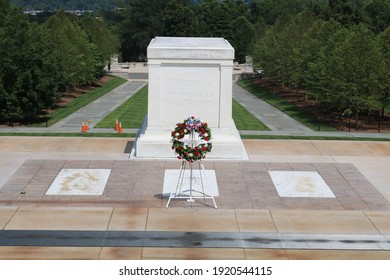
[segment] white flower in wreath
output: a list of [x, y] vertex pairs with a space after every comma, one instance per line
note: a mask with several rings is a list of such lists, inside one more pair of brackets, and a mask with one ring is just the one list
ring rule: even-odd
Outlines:
[[184, 133], [187, 133], [187, 129], [184, 129]]
[[175, 133], [175, 136], [179, 136], [180, 134], [179, 133]]
[[191, 157], [194, 155], [191, 153], [189, 153], [188, 156]]
[[208, 133], [203, 134], [206, 138], [208, 135]]

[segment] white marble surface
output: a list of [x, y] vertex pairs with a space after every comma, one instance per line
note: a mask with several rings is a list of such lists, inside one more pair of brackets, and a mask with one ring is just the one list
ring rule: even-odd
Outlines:
[[[178, 168], [177, 170], [171, 169], [165, 170], [163, 190], [163, 195], [168, 197], [171, 193], [175, 193], [178, 182], [180, 171]], [[202, 177], [204, 185], [204, 194], [211, 196], [219, 196], [218, 187], [215, 172], [214, 170], [204, 170], [204, 177]], [[200, 174], [199, 169], [193, 169], [193, 191], [203, 192], [201, 187]], [[181, 192], [189, 190], [190, 182], [189, 178], [190, 176], [190, 170], [185, 170], [183, 183], [182, 185]], [[194, 193], [194, 195], [199, 195], [199, 193]], [[186, 195], [190, 192], [185, 192]]]
[[[232, 78], [234, 50], [228, 42], [222, 38], [170, 37], [155, 37], [148, 47], [148, 66], [149, 70], [148, 89], [148, 129], [154, 130], [163, 129], [172, 129], [177, 123], [190, 116], [194, 116], [204, 120], [213, 128], [231, 128], [232, 106]], [[227, 49], [231, 54], [223, 54]], [[213, 57], [212, 53], [217, 53], [218, 57]]]
[[112, 169], [62, 169], [55, 179], [50, 187], [45, 195], [102, 195]]
[[329, 187], [317, 171], [268, 171], [276, 188], [280, 197], [335, 197], [335, 196]]
[[220, 72], [218, 65], [210, 66], [195, 66], [180, 64], [176, 65], [161, 66], [161, 73], [160, 96], [161, 103], [159, 104], [161, 109], [160, 114], [160, 125], [164, 127], [174, 127], [177, 122], [181, 122], [186, 118], [192, 115], [206, 121], [210, 127], [218, 127], [219, 123], [219, 118], [220, 86], [219, 82]]
[[187, 37], [157, 37], [152, 39], [147, 49], [147, 54], [148, 58], [181, 58], [204, 59], [234, 59], [234, 50], [228, 41], [222, 38]]
[[148, 67], [149, 71], [148, 90], [148, 111], [147, 120], [137, 140], [135, 155], [138, 158], [173, 158], [170, 146], [170, 133], [174, 128], [176, 124], [191, 116], [195, 116], [208, 124], [212, 131], [215, 149], [211, 157], [221, 159], [248, 159], [247, 154], [232, 118], [232, 78], [234, 50], [227, 40], [222, 38], [170, 37], [155, 37], [148, 47]]

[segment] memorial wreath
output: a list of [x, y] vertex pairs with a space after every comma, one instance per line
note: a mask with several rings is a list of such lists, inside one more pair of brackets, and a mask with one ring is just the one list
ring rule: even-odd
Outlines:
[[[175, 129], [171, 133], [172, 141], [172, 148], [178, 156], [176, 158], [186, 160], [190, 162], [196, 161], [205, 158], [206, 154], [211, 151], [212, 147], [212, 143], [209, 142], [211, 138], [211, 130], [206, 122], [203, 122], [199, 119], [192, 116], [186, 119], [181, 123], [177, 123]], [[190, 135], [191, 140], [196, 140], [198, 139], [201, 141], [195, 141], [196, 144], [188, 142], [182, 140], [186, 135]]]

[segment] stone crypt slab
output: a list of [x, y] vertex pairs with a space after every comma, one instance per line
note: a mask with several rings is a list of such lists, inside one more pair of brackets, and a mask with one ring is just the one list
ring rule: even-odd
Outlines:
[[329, 197], [334, 198], [335, 196], [331, 190], [321, 176], [315, 171], [268, 171], [280, 197]]
[[62, 169], [57, 176], [51, 185], [45, 195], [102, 195], [112, 169]]
[[[204, 185], [204, 190], [201, 189], [200, 174], [200, 170], [193, 170], [193, 190], [199, 192], [203, 192], [210, 196], [219, 196], [217, 181], [216, 176], [214, 170], [205, 170], [204, 173], [205, 178]], [[176, 193], [176, 188], [178, 181], [180, 170], [174, 170], [166, 169], [164, 175], [163, 196], [167, 197], [172, 193]], [[182, 186], [181, 191], [189, 190], [190, 186], [189, 178], [190, 176], [190, 170], [185, 170], [183, 183]]]
[[170, 133], [178, 122], [182, 122], [187, 117], [194, 116], [207, 123], [212, 130], [213, 136], [213, 149], [208, 158], [235, 159], [248, 159], [244, 146], [232, 118], [232, 77], [234, 50], [227, 40], [220, 38], [156, 37], [150, 43], [147, 50], [148, 56], [149, 78], [148, 87], [148, 113], [146, 121], [135, 146], [135, 157], [140, 158], [174, 158], [171, 148]]

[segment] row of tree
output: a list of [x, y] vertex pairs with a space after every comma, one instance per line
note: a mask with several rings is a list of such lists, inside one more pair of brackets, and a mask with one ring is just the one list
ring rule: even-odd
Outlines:
[[65, 9], [74, 10], [109, 10], [114, 8], [118, 5], [116, 4], [117, 0], [11, 0], [12, 4], [23, 7], [27, 10], [46, 10], [44, 11]]
[[253, 47], [253, 56], [255, 64], [264, 71], [267, 76], [298, 90], [303, 89], [310, 96], [316, 99], [321, 106], [334, 112], [338, 112], [340, 117], [355, 115], [357, 126], [360, 114], [367, 115], [371, 114], [383, 117], [385, 110], [390, 104], [390, 27], [376, 34], [368, 26], [361, 23], [354, 25], [344, 25], [338, 21], [318, 19], [314, 14], [308, 11], [304, 11], [295, 16], [279, 18], [274, 25], [268, 27], [256, 37]]
[[302, 89], [312, 96], [324, 107], [345, 116], [354, 115], [358, 121], [359, 114], [368, 114], [380, 112], [383, 118], [385, 108], [390, 105], [390, 63], [389, 58], [390, 34], [390, 4], [387, 0], [253, 0], [248, 4], [243, 1], [229, 0], [206, 0], [197, 5], [185, 0], [171, 0], [167, 1], [151, 0], [149, 5], [145, 6], [143, 0], [132, 0], [125, 6], [122, 23], [121, 46], [123, 58], [129, 60], [144, 60], [148, 43], [154, 36], [189, 36], [222, 37], [227, 38], [236, 50], [236, 61], [243, 62], [246, 55], [252, 55], [255, 66], [264, 70], [267, 76], [297, 89]]
[[157, 0], [150, 0], [147, 4], [141, 0], [132, 0], [123, 6], [123, 9], [115, 11], [116, 15], [121, 14], [116, 19], [120, 29], [119, 36], [121, 39], [121, 52], [124, 61], [142, 61], [146, 59], [146, 49], [151, 39], [157, 36], [170, 36], [223, 37], [229, 40], [231, 44], [235, 47], [237, 59], [242, 61], [247, 53], [247, 49], [255, 31], [254, 27], [248, 19], [251, 17], [249, 7], [244, 1], [228, 0], [224, 1], [214, 0], [207, 0], [200, 3], [195, 3], [188, 0], [169, 0], [165, 1]]
[[316, 18], [328, 21], [332, 19], [338, 22], [343, 26], [351, 26], [359, 24], [364, 24], [376, 34], [384, 30], [390, 22], [390, 4], [388, 0], [254, 0], [250, 1], [234, 0], [205, 0], [198, 3], [187, 0], [149, 0], [146, 5], [144, 0], [132, 0], [122, 5], [122, 9], [111, 12], [116, 14], [116, 25], [120, 26], [118, 35], [121, 39], [121, 50], [124, 61], [145, 60], [147, 46], [152, 38], [156, 36], [189, 36], [212, 37], [224, 37], [232, 44], [236, 51], [236, 60], [240, 62], [244, 61], [246, 55], [250, 54], [253, 41], [263, 34], [263, 30], [274, 25], [280, 20], [293, 16], [305, 10], [311, 12]]
[[79, 17], [67, 15], [63, 12], [59, 12], [52, 16], [43, 24], [39, 24], [32, 22], [24, 15], [22, 10], [11, 6], [8, 0], [0, 0], [0, 118], [1, 122], [21, 120], [34, 117], [41, 110], [51, 108], [67, 89], [93, 82], [103, 74], [105, 63], [116, 50], [116, 39], [111, 34], [103, 21], [90, 17]]
[[[274, 79], [306, 91], [327, 107], [333, 107], [342, 113], [354, 113], [357, 117], [360, 113], [387, 107], [389, 100], [388, 72], [390, 5], [388, 0], [208, 0], [201, 1], [189, 0], [128, 0], [118, 1], [119, 9], [100, 11], [103, 21], [95, 17], [78, 17], [59, 12], [49, 17], [35, 17], [34, 23], [24, 16], [21, 10], [10, 7], [9, 0], [0, 0], [0, 119], [17, 119], [33, 116], [37, 111], [52, 106], [59, 97], [59, 92], [78, 85], [89, 83], [101, 74], [105, 61], [115, 52], [119, 42], [119, 50], [124, 61], [146, 60], [146, 47], [155, 36], [178, 36], [225, 37], [235, 48], [237, 61], [243, 62], [246, 55], [252, 55], [256, 65], [264, 70], [266, 74]], [[70, 3], [70, 1], [48, 0], [41, 2], [46, 4]], [[74, 1], [74, 3], [85, 3], [88, 10], [92, 1]], [[32, 4], [38, 1], [12, 0]], [[117, 40], [109, 30], [116, 34]], [[104, 0], [110, 4], [114, 1]]]

